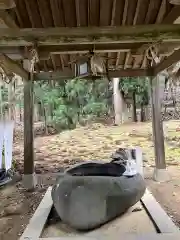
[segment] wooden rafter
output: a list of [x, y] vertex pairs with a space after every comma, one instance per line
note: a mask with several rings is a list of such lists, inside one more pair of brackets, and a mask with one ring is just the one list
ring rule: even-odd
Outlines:
[[78, 28], [80, 25], [80, 13], [79, 4], [79, 0], [75, 0], [76, 14], [76, 19]]
[[12, 18], [8, 13], [6, 10], [4, 10], [0, 9], [0, 17], [4, 22], [7, 27], [12, 28], [18, 28], [17, 24], [15, 22]]
[[[166, 19], [163, 19], [165, 14], [166, 8], [166, 4], [167, 4], [166, 0], [162, 0], [161, 3], [158, 14], [156, 18], [156, 23], [169, 24], [175, 23], [174, 22], [180, 15], [180, 6], [176, 6], [172, 8], [172, 9], [169, 13], [165, 18]], [[150, 13], [152, 6], [150, 6], [151, 2], [148, 7], [148, 10], [146, 16], [145, 23], [148, 23], [150, 15], [149, 13]], [[142, 45], [138, 50], [137, 48], [137, 52], [142, 53], [147, 48], [146, 44]], [[172, 47], [174, 47], [173, 45]]]
[[125, 0], [124, 6], [123, 17], [122, 21], [122, 25], [125, 25], [126, 20], [127, 16], [128, 8], [128, 1], [130, 0]]
[[180, 6], [174, 6], [170, 12], [165, 18], [163, 21], [163, 24], [167, 24], [172, 23], [180, 16]]
[[155, 66], [153, 72], [154, 70], [154, 75], [156, 75], [160, 72], [168, 68], [172, 65], [180, 60], [180, 49], [177, 50], [166, 59], [158, 64], [159, 65]]
[[146, 66], [147, 58], [147, 51], [145, 51], [143, 58], [142, 65], [141, 63], [141, 67], [143, 70]]
[[162, 25], [158, 24], [156, 25], [141, 25], [131, 26], [109, 27], [96, 27], [62, 28], [51, 28], [43, 29], [39, 28], [33, 29], [1, 29], [0, 34], [0, 44], [11, 45], [15, 44], [20, 45], [31, 45], [35, 40], [39, 45], [39, 46], [44, 44], [48, 45], [59, 44], [70, 44], [68, 45], [77, 44], [77, 45], [81, 44], [108, 43], [125, 43], [144, 42], [159, 41], [163, 40], [167, 42], [180, 41], [180, 24]]
[[166, 12], [166, 5], [167, 1], [166, 0], [162, 0], [161, 2], [161, 6], [160, 6], [158, 14], [156, 18], [156, 23], [161, 23], [163, 19]]
[[29, 17], [32, 27], [35, 28], [36, 26], [35, 20], [33, 16], [31, 7], [30, 6], [30, 1], [29, 0], [25, 0], [26, 7]]
[[119, 64], [120, 54], [122, 53], [118, 52], [117, 54], [116, 63], [116, 68], [117, 68]]
[[148, 9], [146, 13], [145, 24], [148, 24], [149, 22], [152, 11], [152, 10], [154, 7], [154, 3], [151, 1], [149, 1]]
[[111, 19], [111, 26], [113, 26], [115, 21], [116, 7], [116, 1], [118, 0], [113, 0], [112, 10]]
[[128, 61], [130, 56], [130, 52], [127, 52], [126, 55], [124, 65], [124, 69], [126, 69], [128, 64]]
[[133, 25], [136, 25], [138, 16], [139, 14], [140, 7], [142, 3], [142, 0], [138, 0], [137, 2], [135, 14], [133, 21]]
[[63, 57], [64, 56], [60, 55], [60, 60], [62, 69], [63, 71], [65, 67], [64, 66], [64, 62]]
[[28, 79], [29, 79], [29, 73], [25, 70], [21, 66], [5, 55], [4, 54], [0, 54], [0, 66], [5, 66], [5, 68], [14, 73], [15, 73], [23, 78]]
[[16, 6], [14, 0], [1, 0], [0, 3], [0, 9], [7, 9], [14, 8]]
[[51, 59], [54, 70], [55, 72], [56, 70], [56, 65], [54, 57], [54, 55], [51, 55]]

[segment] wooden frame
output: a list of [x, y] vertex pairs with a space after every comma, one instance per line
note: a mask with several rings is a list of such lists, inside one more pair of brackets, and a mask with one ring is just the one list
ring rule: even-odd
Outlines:
[[[153, 75], [153, 71], [150, 70], [152, 69], [121, 69], [119, 70], [111, 70], [108, 72], [108, 76], [109, 78], [120, 77], [138, 77], [142, 76], [144, 77], [151, 76], [155, 76]], [[75, 78], [75, 76], [73, 72], [69, 69], [65, 69], [64, 71], [50, 72], [43, 72], [34, 74], [34, 77], [35, 81], [46, 80], [53, 80], [70, 79]]]
[[115, 43], [130, 43], [128, 44], [139, 42], [153, 42], [162, 41], [167, 42], [180, 41], [180, 24], [171, 24], [167, 25], [159, 24], [154, 24], [152, 25], [138, 25], [134, 26], [106, 27], [78, 27], [70, 28], [66, 27], [58, 28], [59, 27], [43, 29], [45, 28], [37, 28], [19, 29], [13, 28], [1, 29], [0, 34], [0, 45], [21, 46], [32, 46], [35, 42], [39, 45], [50, 45], [59, 44], [59, 45], [76, 43], [78, 45], [90, 43], [94, 44], [97, 43], [106, 43], [110, 44]]
[[[141, 202], [144, 207], [157, 228], [161, 234], [144, 234], [139, 236], [135, 236], [131, 234], [124, 237], [118, 236], [117, 239], [120, 240], [176, 240], [180, 240], [180, 232], [176, 226], [162, 208], [152, 195], [147, 189], [145, 194], [141, 200]], [[76, 237], [42, 238], [40, 237], [42, 233], [44, 227], [47, 221], [47, 219], [53, 205], [51, 196], [51, 192], [52, 188], [49, 186], [45, 195], [30, 221], [29, 225], [26, 228], [20, 239], [20, 240], [24, 240], [28, 239], [33, 240], [88, 240], [88, 237]]]

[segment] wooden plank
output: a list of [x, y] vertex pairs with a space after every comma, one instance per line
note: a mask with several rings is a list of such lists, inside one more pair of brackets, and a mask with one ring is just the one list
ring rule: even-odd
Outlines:
[[[64, 71], [50, 72], [43, 72], [34, 74], [35, 81], [42, 80], [60, 80], [65, 78], [70, 79], [75, 77], [73, 72], [69, 69], [65, 69]], [[120, 77], [129, 77], [146, 76], [152, 76], [151, 70], [139, 69], [122, 69], [120, 70], [113, 70], [108, 72], [108, 76], [111, 78]]]
[[154, 75], [156, 75], [162, 71], [166, 69], [172, 65], [180, 60], [180, 49], [177, 50], [173, 52], [175, 53], [172, 54], [164, 60], [155, 66], [153, 72], [154, 70]]
[[150, 191], [146, 190], [146, 192], [142, 198], [141, 201], [143, 205], [159, 230], [162, 233], [180, 233], [179, 229], [178, 228], [167, 214], [153, 196]]
[[155, 25], [146, 25], [124, 26], [116, 27], [112, 26], [108, 27], [88, 27], [56, 28], [58, 27], [45, 29], [43, 28], [13, 29], [1, 29], [0, 34], [0, 44], [6, 44], [4, 45], [13, 44], [29, 44], [35, 41], [38, 45], [47, 44], [51, 45], [54, 44], [69, 44], [76, 43], [77, 45], [87, 43], [121, 43], [126, 42], [130, 43], [139, 42], [146, 41], [144, 42], [158, 41], [163, 40], [167, 42], [180, 41], [180, 25], [178, 24], [163, 25], [159, 24]]
[[25, 230], [20, 239], [20, 240], [31, 239], [31, 240], [36, 239], [38, 240], [40, 237], [47, 220], [52, 207], [53, 201], [52, 203], [51, 192], [52, 188], [50, 187], [49, 187], [46, 192], [46, 193], [37, 209], [34, 214]]
[[[133, 235], [127, 234], [129, 235], [124, 235], [115, 237], [115, 239], [113, 236], [113, 240], [179, 240], [180, 238], [180, 234], [155, 234], [137, 235]], [[107, 238], [103, 237], [83, 237], [77, 236], [79, 237], [72, 236], [74, 237], [65, 237], [47, 238], [38, 238], [40, 239], [34, 238], [30, 240], [107, 240]], [[109, 238], [108, 240], [110, 240]]]
[[14, 73], [15, 73], [23, 78], [28, 79], [29, 77], [29, 75], [27, 71], [17, 63], [8, 57], [4, 54], [0, 53], [0, 65], [2, 65], [10, 71]]
[[0, 9], [0, 17], [4, 22], [7, 27], [12, 28], [19, 28], [15, 22], [12, 18], [8, 13], [6, 10], [4, 10]]

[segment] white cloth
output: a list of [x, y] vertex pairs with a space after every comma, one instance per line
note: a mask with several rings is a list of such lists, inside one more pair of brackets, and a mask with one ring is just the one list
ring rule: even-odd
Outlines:
[[[143, 177], [143, 173], [142, 156], [142, 151], [140, 147], [136, 147], [132, 149], [126, 149], [126, 151], [128, 158], [126, 165], [126, 171], [122, 174], [125, 176], [133, 176], [137, 174], [138, 173], [140, 173]], [[135, 159], [133, 159], [132, 154], [132, 150], [135, 150]]]
[[126, 171], [122, 174], [125, 176], [133, 176], [137, 174], [137, 169], [136, 162], [132, 157], [132, 149], [127, 149], [125, 150], [127, 155], [128, 159], [126, 163]]
[[4, 135], [4, 122], [2, 121], [0, 121], [0, 170], [2, 167], [2, 155], [3, 149]]
[[143, 156], [142, 149], [139, 147], [137, 147], [135, 148], [136, 152], [136, 158], [137, 172], [143, 176], [144, 176], [143, 169]]
[[4, 144], [4, 148], [5, 166], [6, 170], [10, 169], [12, 166], [12, 161], [13, 139], [14, 121], [8, 120], [4, 121], [6, 122], [0, 122], [0, 132], [2, 132], [2, 134], [0, 134], [0, 169], [2, 166], [2, 158], [3, 142]]

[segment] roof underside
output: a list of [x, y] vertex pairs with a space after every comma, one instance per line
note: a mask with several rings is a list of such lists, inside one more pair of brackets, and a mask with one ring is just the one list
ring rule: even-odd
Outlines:
[[[19, 28], [38, 28], [61, 27], [80, 27], [95, 26], [97, 27], [106, 26], [142, 25], [147, 24], [172, 23], [170, 17], [171, 12], [173, 5], [169, 4], [168, 0], [88, 0], [15, 0], [16, 8], [8, 10], [8, 12], [15, 21]], [[145, 53], [146, 48], [140, 53], [136, 52], [145, 42], [138, 42], [140, 43], [122, 44], [111, 44], [111, 46], [108, 50], [108, 43], [96, 45], [89, 44], [76, 46], [71, 45], [71, 50], [69, 45], [60, 46], [43, 46], [39, 47], [40, 51], [51, 52], [49, 59], [43, 57], [36, 65], [36, 71], [45, 71], [62, 70], [66, 67], [71, 67], [73, 61], [90, 50], [95, 49], [104, 59], [109, 69], [143, 69], [148, 67], [148, 61]], [[172, 46], [166, 43], [160, 45], [160, 52], [162, 55], [162, 60], [166, 56], [172, 53]], [[17, 47], [17, 52], [22, 51], [23, 53], [23, 47]], [[11, 56], [11, 48], [7, 47], [9, 52], [9, 56]], [[13, 47], [12, 55], [15, 53]], [[0, 51], [3, 52], [4, 46]]]

